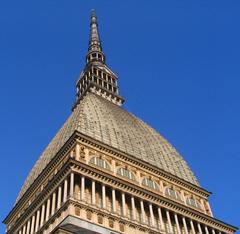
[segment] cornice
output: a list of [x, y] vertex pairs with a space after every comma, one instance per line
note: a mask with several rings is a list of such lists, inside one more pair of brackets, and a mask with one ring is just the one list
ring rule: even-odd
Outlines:
[[81, 203], [83, 202], [76, 201], [73, 199], [72, 198], [71, 202], [74, 206], [80, 208], [80, 209], [89, 210], [93, 213], [100, 215], [101, 215], [104, 217], [106, 217], [114, 219], [114, 220], [125, 224], [126, 225], [131, 226], [135, 226], [137, 229], [146, 231], [147, 232], [159, 234], [159, 230], [158, 230], [155, 228], [150, 228], [149, 226], [142, 224], [140, 224], [137, 222], [129, 219], [110, 212], [106, 210], [101, 210], [95, 206], [87, 204]]
[[[148, 164], [142, 160], [137, 159], [131, 155], [125, 153], [119, 150], [115, 149], [81, 133], [76, 130], [72, 135], [38, 177], [29, 188], [23, 195], [3, 222], [5, 223], [9, 221], [21, 208], [28, 200], [31, 195], [41, 184], [47, 174], [51, 172], [54, 168], [61, 160], [66, 153], [73, 147], [77, 140], [82, 143], [86, 143], [97, 148], [98, 149], [109, 154], [109, 153], [117, 157], [146, 169], [166, 179], [179, 184], [191, 190], [199, 193], [206, 196], [210, 196], [210, 193], [202, 188], [192, 184], [162, 170], [157, 167]], [[101, 177], [115, 182], [121, 184], [120, 189], [128, 188], [130, 193], [135, 191], [137, 196], [140, 194], [145, 195], [146, 199], [150, 199], [151, 197], [152, 202], [159, 205], [161, 204], [164, 208], [170, 209], [178, 213], [181, 213], [188, 216], [200, 218], [204, 222], [213, 222], [209, 225], [218, 225], [232, 231], [232, 230], [236, 231], [238, 229], [233, 226], [211, 217], [205, 214], [199, 212], [167, 198], [156, 194], [150, 191], [147, 191], [140, 187], [135, 184], [130, 184], [112, 175], [108, 174], [101, 170]], [[18, 221], [14, 226], [26, 217], [35, 208], [38, 203], [46, 194], [53, 185], [57, 183], [57, 179], [53, 179], [53, 181], [50, 181], [40, 194], [34, 200], [31, 205], [27, 208], [27, 212]], [[71, 164], [88, 171], [89, 172], [99, 174], [99, 170], [90, 166], [86, 164], [83, 164], [78, 161], [73, 159], [69, 159], [66, 164], [62, 166], [61, 170], [57, 173], [56, 178], [60, 176], [61, 173]]]
[[212, 194], [212, 193], [202, 188], [187, 181], [183, 180], [183, 179], [161, 169], [142, 160], [124, 152], [105, 144], [86, 135], [79, 132], [80, 131], [75, 131], [76, 133], [77, 138], [83, 142], [85, 142], [101, 150], [114, 155], [122, 159], [123, 159], [148, 170], [166, 179], [176, 183], [191, 190], [203, 195], [203, 196], [207, 197]]
[[9, 220], [16, 212], [22, 206], [29, 200], [29, 198], [34, 191], [35, 190], [40, 186], [48, 173], [55, 168], [55, 167], [63, 157], [70, 149], [74, 144], [76, 141], [76, 133], [74, 132], [71, 136], [65, 143], [53, 158], [48, 165], [44, 168], [40, 174], [35, 180], [29, 187], [27, 190], [20, 198], [16, 203], [5, 219], [4, 218], [3, 223], [5, 223], [9, 221]]
[[71, 164], [68, 160], [58, 172], [54, 177], [54, 179], [48, 183], [46, 187], [43, 190], [34, 200], [30, 205], [24, 212], [17, 220], [15, 224], [13, 225], [9, 231], [9, 233], [11, 233], [16, 230], [21, 223], [25, 220], [27, 220], [30, 216], [31, 218], [32, 213], [34, 213], [49, 196], [56, 187], [63, 182], [65, 178], [69, 175], [71, 168]]
[[96, 168], [94, 168], [86, 164], [84, 164], [74, 159], [69, 160], [72, 161], [73, 169], [75, 168], [75, 172], [80, 172], [87, 177], [103, 183], [107, 183], [108, 185], [121, 191], [125, 191], [126, 193], [131, 194], [137, 197], [150, 202], [156, 205], [172, 211], [187, 217], [196, 219], [203, 223], [207, 223], [211, 226], [222, 229], [222, 230], [235, 231], [237, 230], [237, 228], [205, 214], [184, 205], [175, 201], [162, 196], [153, 192], [145, 190], [133, 183], [129, 183], [125, 181], [120, 178], [116, 177]]
[[[108, 173], [98, 169], [82, 163], [70, 157], [55, 177], [53, 181], [50, 182], [33, 202], [25, 212], [15, 224], [7, 233], [11, 233], [18, 228], [18, 224], [30, 217], [30, 215], [38, 209], [42, 202], [42, 201], [47, 199], [47, 197], [57, 186], [59, 184], [69, 175], [71, 171], [79, 172], [89, 178], [91, 178], [97, 181], [105, 183], [112, 187], [117, 189], [121, 191], [126, 191], [126, 193], [132, 194], [139, 198], [147, 201], [159, 206], [177, 213], [186, 217], [196, 219], [203, 223], [206, 223], [211, 226], [215, 227], [224, 231], [236, 231], [236, 227], [227, 224], [219, 220], [213, 218], [176, 202], [160, 195], [158, 195], [150, 191], [147, 191], [133, 183], [131, 184], [113, 175], [109, 175]], [[90, 204], [81, 204], [89, 209]], [[101, 213], [106, 216], [105, 210]], [[61, 206], [60, 210], [64, 209]], [[132, 221], [128, 221], [132, 224]], [[98, 213], [100, 212], [98, 209]], [[59, 211], [56, 212], [59, 213]]]

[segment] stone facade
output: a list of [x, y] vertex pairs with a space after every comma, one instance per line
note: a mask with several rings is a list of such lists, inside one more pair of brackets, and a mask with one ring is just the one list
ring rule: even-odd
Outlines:
[[[182, 158], [170, 144], [147, 125], [122, 109], [123, 98], [119, 95], [116, 76], [105, 64], [105, 57], [103, 53], [98, 33], [96, 16], [93, 12], [91, 19], [91, 33], [86, 67], [77, 84], [77, 99], [73, 109], [73, 114], [37, 162], [26, 181], [14, 207], [5, 220], [7, 227], [7, 234], [42, 234], [99, 233], [103, 234], [130, 233], [142, 234], [144, 233], [183, 234], [233, 234], [238, 229], [214, 218], [208, 200], [210, 193], [199, 186], [197, 181], [190, 169]], [[109, 135], [101, 128], [107, 127], [104, 117], [99, 117], [101, 111], [94, 107], [94, 103], [101, 106], [102, 112], [111, 112], [117, 110], [117, 115], [108, 114], [111, 126]], [[94, 80], [100, 70], [103, 79], [103, 71], [111, 77], [106, 85]], [[87, 76], [96, 66], [99, 71], [93, 76]], [[122, 128], [124, 121], [129, 123], [129, 131]], [[139, 141], [133, 140], [129, 135], [139, 135]], [[141, 135], [137, 128], [142, 128]], [[96, 132], [96, 125], [100, 130]], [[152, 145], [156, 145], [153, 150]], [[157, 157], [153, 157], [156, 153]]]

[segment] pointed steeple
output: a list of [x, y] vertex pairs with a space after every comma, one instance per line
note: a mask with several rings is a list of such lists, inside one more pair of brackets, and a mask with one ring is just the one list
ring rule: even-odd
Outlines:
[[98, 27], [96, 14], [93, 9], [91, 15], [90, 32], [90, 36], [87, 56], [86, 57], [86, 65], [84, 69], [81, 73], [76, 85], [77, 90], [76, 101], [73, 107], [73, 111], [80, 102], [84, 97], [90, 93], [93, 93], [104, 98], [113, 103], [120, 106], [123, 104], [124, 100], [119, 94], [118, 78], [112, 71], [105, 63], [105, 56], [102, 50], [100, 38], [98, 31]]
[[102, 50], [102, 47], [98, 30], [98, 26], [96, 13], [95, 10], [92, 10], [91, 14], [90, 33], [89, 44], [87, 58], [87, 63], [89, 63], [95, 61], [105, 63], [105, 56]]

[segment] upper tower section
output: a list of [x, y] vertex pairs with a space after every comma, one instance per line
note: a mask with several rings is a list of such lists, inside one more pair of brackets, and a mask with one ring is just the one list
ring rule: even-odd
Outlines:
[[73, 110], [79, 103], [89, 92], [94, 93], [105, 98], [106, 99], [120, 106], [123, 104], [124, 100], [119, 94], [119, 90], [117, 82], [118, 78], [105, 63], [106, 56], [103, 52], [100, 38], [98, 30], [97, 16], [93, 9], [91, 15], [90, 30], [90, 34], [88, 52], [86, 58], [86, 64], [84, 69], [81, 73], [76, 85], [77, 90], [76, 101]]
[[98, 61], [104, 63], [105, 63], [105, 56], [102, 50], [102, 47], [99, 34], [98, 31], [98, 26], [96, 14], [94, 10], [92, 10], [91, 17], [90, 30], [90, 34], [88, 51], [87, 58], [86, 57], [87, 63]]

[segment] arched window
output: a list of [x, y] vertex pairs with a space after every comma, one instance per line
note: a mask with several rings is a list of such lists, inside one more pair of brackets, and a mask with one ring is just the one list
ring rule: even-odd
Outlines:
[[195, 199], [190, 197], [189, 196], [186, 200], [187, 205], [197, 208], [201, 208], [201, 206], [199, 202]]
[[89, 162], [89, 164], [92, 164], [97, 166], [101, 168], [103, 168], [107, 170], [110, 170], [110, 166], [109, 166], [108, 162], [107, 162], [103, 159], [99, 157], [92, 157]]
[[159, 191], [159, 187], [156, 182], [148, 178], [144, 178], [142, 182], [142, 185], [150, 188], [154, 190]]
[[119, 175], [128, 179], [136, 181], [136, 177], [135, 177], [134, 173], [125, 168], [119, 168], [117, 171], [117, 175]]
[[179, 192], [178, 192], [173, 189], [168, 187], [167, 189], [166, 187], [165, 194], [165, 195], [173, 198], [178, 200], [182, 200], [181, 199]]

